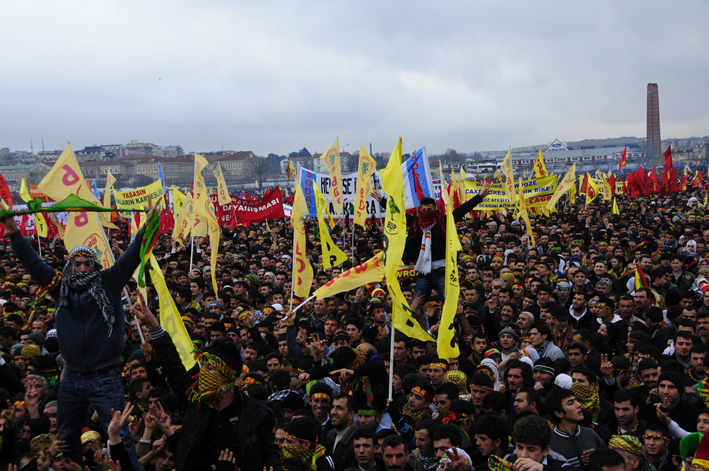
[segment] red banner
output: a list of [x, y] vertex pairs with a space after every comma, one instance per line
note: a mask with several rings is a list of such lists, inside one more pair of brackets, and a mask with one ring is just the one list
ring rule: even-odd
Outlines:
[[[283, 207], [283, 198], [279, 186], [274, 189], [266, 191], [263, 197], [252, 200], [247, 200], [231, 195], [233, 210], [235, 216], [238, 223], [242, 223], [247, 226], [251, 223], [272, 219], [285, 218]], [[213, 193], [210, 197], [216, 209], [217, 217], [221, 226], [226, 226], [231, 225], [232, 217], [232, 207], [229, 205], [218, 205], [218, 195]]]
[[3, 176], [0, 174], [0, 196], [5, 202], [8, 206], [12, 207], [14, 204], [11, 192]]

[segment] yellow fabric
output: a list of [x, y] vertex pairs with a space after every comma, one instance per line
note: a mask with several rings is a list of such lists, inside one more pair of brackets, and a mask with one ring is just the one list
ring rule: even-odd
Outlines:
[[[445, 272], [446, 276], [445, 293], [445, 302], [442, 310], [441, 321], [437, 343], [437, 351], [439, 358], [457, 358], [460, 354], [460, 350], [456, 341], [454, 324], [458, 303], [460, 288], [458, 272], [457, 255], [462, 248], [457, 232], [454, 218], [452, 212], [452, 204], [448, 195], [444, 198], [446, 202], [446, 240], [447, 238]], [[442, 186], [441, 191], [442, 195], [448, 192]]]
[[534, 168], [537, 178], [548, 176], [548, 174], [541, 149], [540, 149], [536, 160], [534, 166]]
[[599, 193], [599, 188], [594, 179], [589, 177], [588, 182], [586, 196], [586, 205], [591, 204], [595, 200]]
[[202, 171], [208, 166], [208, 162], [204, 157], [199, 154], [195, 154], [194, 182], [194, 200], [198, 202], [200, 194], [204, 191], [206, 191], [206, 187], [204, 179], [202, 175]]
[[576, 164], [573, 164], [565, 176], [562, 180], [558, 185], [557, 189], [547, 204], [546, 209], [550, 211], [553, 209], [560, 198], [573, 187], [575, 188], [576, 172]]
[[342, 216], [343, 202], [344, 200], [341, 177], [341, 170], [339, 148], [339, 141], [337, 138], [334, 143], [320, 156], [321, 161], [323, 162], [328, 170], [330, 177], [330, 188], [329, 195], [332, 201], [335, 213], [338, 218]]
[[179, 214], [175, 213], [177, 217], [172, 235], [172, 239], [184, 245], [184, 240], [189, 234], [192, 228], [194, 216], [194, 208], [193, 197], [191, 193], [190, 193], [185, 196], [183, 203], [180, 206]]
[[406, 234], [406, 224], [405, 201], [402, 169], [401, 171], [402, 149], [402, 141], [400, 137], [398, 142], [391, 154], [387, 167], [380, 172], [383, 190], [388, 194], [385, 222], [383, 229], [385, 270], [388, 288], [393, 300], [392, 324], [394, 328], [411, 338], [415, 338], [424, 341], [435, 341], [412, 317], [412, 310], [403, 296], [397, 276], [399, 266], [405, 246]]
[[384, 252], [381, 252], [370, 259], [364, 262], [360, 265], [352, 268], [342, 273], [321, 287], [313, 293], [318, 299], [323, 299], [345, 291], [353, 290], [369, 283], [375, 283], [381, 281], [385, 275], [385, 269], [383, 261]]
[[187, 371], [191, 370], [196, 364], [193, 354], [193, 346], [186, 328], [183, 322], [172, 297], [168, 289], [161, 270], [155, 268], [158, 267], [156, 258], [151, 254], [150, 265], [150, 274], [158, 296], [160, 309], [160, 324], [164, 331], [169, 334], [174, 344], [184, 366]]
[[320, 233], [321, 247], [324, 268], [330, 268], [341, 264], [347, 260], [347, 255], [338, 247], [337, 247], [330, 234], [325, 221], [325, 213], [328, 205], [328, 201], [315, 185], [314, 186], [319, 228]]
[[512, 161], [511, 150], [508, 150], [506, 155], [501, 166], [501, 170], [504, 176], [504, 187], [507, 197], [513, 206], [516, 202], [517, 196], [514, 188], [514, 184], [513, 165]]
[[211, 254], [210, 265], [210, 269], [214, 292], [218, 294], [218, 286], [216, 280], [216, 262], [218, 254], [219, 242], [221, 233], [221, 229], [217, 220], [213, 204], [207, 192], [203, 191], [200, 195], [197, 203], [195, 206], [195, 218], [201, 220], [205, 221], [208, 229]]
[[[40, 191], [56, 201], [61, 201], [71, 193], [90, 201], [95, 199], [89, 190], [72, 148], [69, 143], [52, 168], [42, 180], [38, 186]], [[70, 212], [64, 236], [65, 247], [69, 251], [79, 245], [86, 245], [94, 250], [103, 268], [107, 268], [113, 265], [114, 261], [113, 255], [107, 240], [97, 213], [77, 212]]]
[[231, 204], [231, 199], [220, 164], [217, 162], [214, 169], [213, 173], [217, 181], [217, 189], [218, 201], [219, 205], [227, 205]]
[[291, 224], [294, 230], [294, 258], [293, 262], [294, 266], [293, 293], [299, 297], [306, 297], [310, 292], [313, 276], [313, 268], [306, 256], [306, 241], [304, 219], [308, 216], [309, 212], [303, 193], [302, 187], [296, 183], [296, 189], [294, 197], [294, 203], [291, 214]]
[[536, 243], [529, 217], [529, 213], [527, 207], [527, 203], [526, 198], [524, 194], [522, 182], [520, 180], [519, 190], [520, 212], [520, 217], [524, 220], [527, 233], [530, 239], [532, 246], [536, 246]]
[[180, 191], [172, 184], [173, 204], [173, 216], [176, 224], [178, 219], [178, 216], [181, 210], [186, 197], [186, 195]]
[[376, 169], [376, 162], [362, 145], [360, 151], [357, 182], [356, 197], [354, 207], [354, 223], [364, 227], [367, 217], [366, 199], [372, 191], [371, 186], [371, 177]]

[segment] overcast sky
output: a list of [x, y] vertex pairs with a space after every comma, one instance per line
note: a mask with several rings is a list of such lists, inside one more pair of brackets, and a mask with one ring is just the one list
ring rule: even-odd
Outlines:
[[68, 139], [77, 150], [87, 145], [127, 143], [131, 139], [163, 145], [182, 145], [186, 152], [225, 149], [284, 154], [303, 147], [322, 153], [337, 137], [348, 152], [372, 143], [374, 151], [390, 151], [401, 134], [406, 152], [424, 146], [433, 154], [451, 147], [468, 152], [582, 139], [646, 135], [646, 87], [649, 82], [659, 83], [662, 138], [709, 135], [709, 94], [706, 87], [709, 68], [709, 1], [443, 1], [194, 1], [162, 0], [22, 1], [8, 0], [0, 3], [0, 147], [29, 150], [31, 136], [38, 151], [42, 137], [47, 149], [63, 148]]

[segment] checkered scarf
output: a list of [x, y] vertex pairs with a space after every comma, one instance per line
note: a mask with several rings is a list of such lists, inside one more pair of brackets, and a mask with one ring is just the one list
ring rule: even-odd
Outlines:
[[[357, 376], [359, 377], [354, 377], [344, 382], [341, 387], [341, 392], [344, 394], [348, 394], [352, 395], [356, 391], [360, 391], [364, 393], [367, 401], [367, 406], [372, 406], [374, 399], [370, 378], [367, 376]], [[356, 353], [356, 358], [352, 367], [353, 370], [362, 366], [366, 361], [366, 355], [356, 348], [352, 350]]]
[[[115, 315], [113, 307], [108, 298], [100, 276], [101, 265], [89, 249], [85, 251], [79, 250], [82, 246], [73, 249], [69, 260], [62, 272], [60, 291], [60, 297], [66, 299], [70, 293], [74, 293], [78, 294], [88, 291], [96, 301], [104, 318], [104, 322], [108, 325], [108, 336], [111, 337], [115, 320]], [[87, 257], [93, 264], [94, 270], [90, 273], [74, 273], [75, 265], [73, 259], [77, 255]]]
[[[195, 359], [201, 363], [202, 367], [197, 375], [193, 378], [195, 382], [188, 391], [188, 399], [193, 402], [197, 402], [196, 408], [198, 409], [201, 402], [212, 404], [217, 402], [233, 391], [236, 385], [237, 378], [227, 364], [218, 357], [205, 352], [199, 352], [195, 355]], [[218, 373], [211, 372], [204, 369], [205, 363], [216, 369]]]
[[49, 448], [55, 439], [55, 435], [50, 433], [46, 433], [35, 436], [30, 442], [30, 451], [34, 453], [42, 452], [41, 450]]
[[410, 417], [413, 421], [414, 425], [418, 424], [420, 421], [430, 417], [432, 415], [432, 411], [429, 407], [425, 407], [418, 411], [411, 411], [407, 402], [403, 409], [402, 414]]
[[579, 402], [580, 402], [583, 409], [591, 413], [594, 423], [597, 422], [597, 418], [600, 411], [600, 400], [598, 391], [590, 388], [578, 382], [573, 384], [571, 390]]
[[609, 443], [609, 448], [627, 451], [639, 457], [641, 462], [641, 468], [645, 471], [655, 471], [654, 466], [649, 461], [649, 457], [645, 448], [637, 437], [627, 434], [622, 435], [613, 435]]
[[499, 457], [495, 455], [491, 455], [488, 459], [488, 466], [491, 471], [515, 471], [515, 467], [513, 463], [506, 461]]
[[[302, 461], [306, 465], [306, 469], [317, 471], [317, 466], [316, 464], [319, 459], [327, 453], [326, 448], [318, 443], [314, 449], [299, 448], [288, 444], [283, 444], [282, 449], [285, 458], [296, 458]], [[299, 440], [297, 437], [293, 437]]]

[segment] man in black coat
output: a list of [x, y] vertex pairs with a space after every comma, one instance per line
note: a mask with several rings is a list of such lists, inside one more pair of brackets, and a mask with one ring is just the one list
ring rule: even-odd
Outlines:
[[272, 412], [260, 402], [250, 398], [234, 387], [242, 369], [242, 360], [236, 345], [229, 339], [218, 339], [200, 357], [201, 366], [196, 384], [191, 378], [196, 371], [186, 371], [169, 334], [163, 331], [153, 313], [149, 310], [140, 295], [140, 302], [134, 305], [132, 311], [142, 322], [150, 327], [151, 341], [155, 355], [160, 361], [164, 373], [182, 405], [186, 405], [182, 432], [178, 438], [176, 433], [167, 438], [168, 443], [177, 448], [176, 471], [212, 471], [212, 465], [217, 463], [219, 455], [226, 447], [233, 452], [236, 459], [236, 466], [243, 470], [261, 471], [264, 467], [279, 471], [281, 467], [274, 433], [275, 421]]

